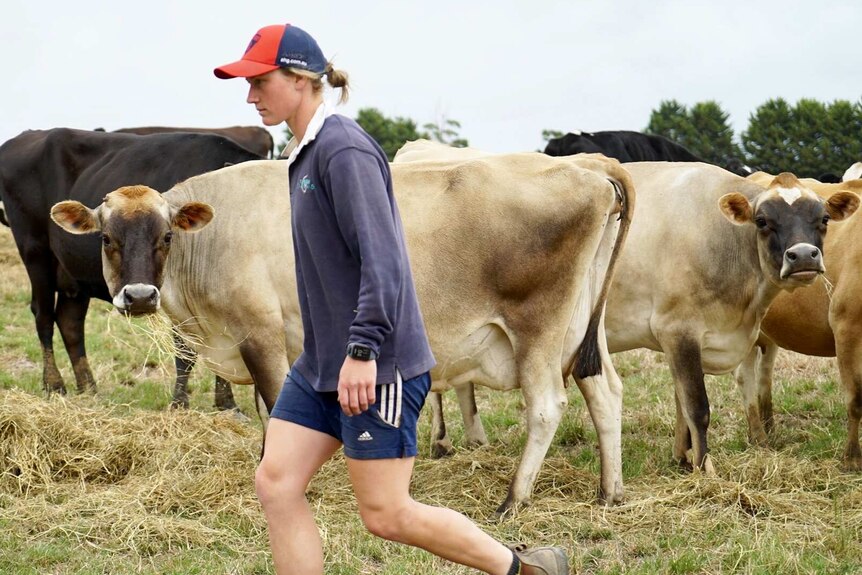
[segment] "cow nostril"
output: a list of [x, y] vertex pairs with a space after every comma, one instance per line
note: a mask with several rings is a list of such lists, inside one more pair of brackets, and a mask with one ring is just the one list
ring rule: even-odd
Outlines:
[[817, 249], [811, 251], [811, 258], [815, 260], [819, 259], [820, 258], [820, 254], [819, 250], [815, 250]]
[[790, 262], [794, 262], [796, 261], [798, 256], [793, 252], [787, 252], [786, 257]]

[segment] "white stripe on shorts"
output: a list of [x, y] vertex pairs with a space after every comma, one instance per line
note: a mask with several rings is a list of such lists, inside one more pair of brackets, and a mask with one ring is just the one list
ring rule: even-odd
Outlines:
[[401, 418], [402, 390], [402, 376], [396, 369], [396, 382], [389, 384], [382, 385], [380, 390], [381, 394], [380, 406], [379, 410], [381, 418], [387, 423], [395, 427], [399, 427]]

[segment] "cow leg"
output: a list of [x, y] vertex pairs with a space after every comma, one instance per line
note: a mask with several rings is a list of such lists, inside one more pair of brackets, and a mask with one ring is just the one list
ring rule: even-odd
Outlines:
[[678, 404], [674, 455], [679, 458], [680, 438], [682, 425], [681, 416], [690, 433], [692, 449], [690, 461], [694, 469], [701, 469], [710, 474], [715, 472], [708, 454], [707, 433], [710, 417], [709, 403], [705, 387], [704, 376], [702, 369], [700, 344], [693, 338], [686, 335], [661, 346], [667, 355], [673, 378]]
[[170, 406], [172, 408], [181, 408], [188, 409], [190, 404], [188, 390], [188, 380], [196, 361], [196, 354], [188, 347], [183, 338], [176, 334], [174, 336], [174, 343], [176, 351], [175, 359], [176, 379], [172, 400]]
[[239, 411], [239, 410], [232, 392], [232, 387], [230, 382], [216, 375], [215, 380], [215, 392], [214, 403], [216, 408], [222, 411], [232, 410]]
[[862, 450], [860, 450], [859, 435], [860, 418], [862, 418], [862, 338], [859, 334], [859, 324], [854, 322], [855, 326], [843, 323], [835, 329], [836, 352], [841, 380], [848, 412], [848, 435], [844, 455], [844, 466], [851, 471], [862, 471]]
[[673, 455], [674, 459], [682, 467], [691, 470], [691, 465], [687, 458], [692, 446], [691, 434], [682, 409], [677, 391], [674, 388], [674, 396], [676, 409], [675, 422], [675, 434], [673, 450]]
[[432, 458], [439, 458], [450, 455], [455, 451], [447, 433], [443, 411], [443, 394], [438, 392], [430, 392], [425, 403], [429, 406], [431, 413], [431, 444], [430, 449]]
[[88, 296], [79, 294], [73, 297], [60, 292], [57, 296], [56, 315], [56, 322], [63, 340], [68, 355], [71, 361], [79, 393], [96, 391], [95, 379], [89, 366], [86, 354], [85, 339], [85, 321], [90, 301]]
[[471, 382], [455, 388], [464, 425], [465, 444], [472, 447], [480, 447], [488, 444], [488, 440], [481, 420], [478, 414], [478, 410], [475, 397], [475, 385]]
[[42, 352], [43, 364], [43, 389], [47, 393], [57, 392], [64, 395], [66, 391], [61, 374], [56, 365], [53, 347], [53, 340], [55, 317], [56, 280], [55, 271], [56, 264], [51, 255], [27, 254], [22, 253], [22, 258], [25, 262], [30, 261], [35, 261], [35, 265], [31, 264], [26, 268], [31, 284], [31, 303], [30, 308], [35, 320], [37, 334]]
[[774, 422], [772, 394], [774, 367], [779, 348], [780, 347], [771, 340], [762, 335], [762, 342], [761, 355], [758, 367], [757, 377], [759, 410], [762, 423], [767, 434], [771, 432], [773, 428]]
[[[488, 444], [486, 433], [479, 417], [475, 397], [475, 387], [472, 381], [455, 388], [464, 425], [465, 442], [467, 446], [478, 447]], [[452, 454], [454, 450], [446, 429], [442, 401], [442, 394], [433, 392], [429, 396], [428, 400], [431, 410], [431, 451], [432, 457], [438, 458]]]
[[526, 406], [527, 430], [527, 441], [517, 470], [510, 485], [507, 497], [495, 512], [495, 517], [500, 518], [514, 507], [528, 505], [534, 483], [568, 402], [562, 374], [558, 370], [549, 370], [549, 365], [546, 358], [536, 358], [536, 361], [522, 361], [517, 372]]
[[253, 380], [256, 394], [256, 406], [265, 430], [271, 413], [282, 387], [289, 368], [284, 348], [274, 348], [265, 336], [246, 338], [240, 345], [240, 354]]
[[733, 372], [742, 396], [748, 424], [748, 437], [751, 444], [765, 447], [768, 443], [766, 432], [763, 426], [762, 417], [760, 410], [759, 386], [758, 377], [761, 352], [759, 345], [754, 345], [743, 361]]
[[601, 363], [602, 367], [601, 373], [581, 379], [576, 376], [575, 380], [585, 400], [598, 437], [601, 463], [601, 478], [598, 498], [609, 505], [623, 502], [624, 495], [622, 469], [621, 432], [622, 410], [622, 383], [612, 363], [603, 338], [600, 338]]

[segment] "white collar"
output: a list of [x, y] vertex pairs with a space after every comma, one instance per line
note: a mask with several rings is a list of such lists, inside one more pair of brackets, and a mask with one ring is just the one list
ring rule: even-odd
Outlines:
[[295, 136], [290, 140], [281, 154], [282, 157], [287, 157], [287, 165], [290, 166], [295, 160], [300, 151], [307, 145], [314, 140], [321, 129], [326, 118], [335, 113], [324, 101], [319, 106], [310, 121], [307, 127], [302, 141], [298, 143]]

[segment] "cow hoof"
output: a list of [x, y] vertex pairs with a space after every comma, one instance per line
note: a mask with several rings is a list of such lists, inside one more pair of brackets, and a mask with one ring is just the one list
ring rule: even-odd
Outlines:
[[453, 446], [448, 439], [443, 441], [436, 441], [431, 443], [431, 458], [438, 459], [453, 455], [455, 451]]
[[488, 445], [489, 443], [487, 439], [475, 439], [466, 441], [466, 446], [472, 449], [477, 449]]
[[78, 394], [84, 394], [95, 395], [97, 390], [95, 381], [91, 380], [82, 384], [78, 384], [77, 390]]
[[171, 401], [170, 406], [171, 409], [189, 409], [190, 406], [188, 398], [182, 398], [178, 399], [176, 398]]
[[530, 506], [531, 502], [529, 498], [521, 501], [516, 501], [511, 492], [510, 491], [506, 498], [489, 518], [490, 521], [499, 522], [505, 519], [516, 515], [518, 511]]
[[844, 461], [842, 467], [843, 470], [849, 472], [862, 472], [862, 456], [857, 455], [853, 456], [849, 456], [845, 455]]
[[67, 394], [67, 390], [62, 382], [58, 385], [55, 384], [51, 386], [46, 386], [45, 389], [48, 396], [54, 393], [64, 396]]
[[246, 415], [237, 407], [229, 410], [223, 410], [230, 412], [233, 417], [238, 421], [242, 423], [248, 423], [252, 420]]
[[763, 428], [756, 430], [751, 430], [749, 434], [749, 443], [753, 446], [763, 448], [769, 448], [769, 443], [768, 438], [766, 432]]
[[690, 460], [686, 457], [674, 457], [677, 464], [681, 471], [686, 472], [692, 472], [694, 468]]
[[43, 388], [46, 394], [58, 393], [61, 395], [66, 395], [66, 389], [62, 378], [59, 374], [59, 372], [52, 372], [47, 370], [43, 375]]
[[606, 494], [600, 486], [597, 491], [597, 503], [608, 507], [612, 507], [616, 505], [624, 502], [624, 490], [620, 487], [616, 488], [610, 495]]

